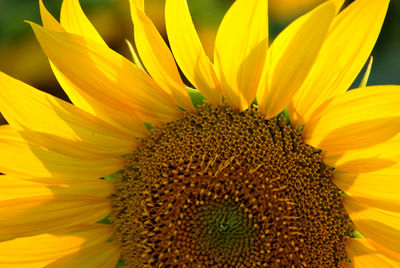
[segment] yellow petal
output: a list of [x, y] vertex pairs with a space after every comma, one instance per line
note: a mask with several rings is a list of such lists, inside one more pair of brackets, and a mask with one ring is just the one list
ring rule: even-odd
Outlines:
[[[400, 262], [400, 253], [398, 250], [396, 251], [391, 250], [371, 240], [369, 240], [370, 244], [380, 252], [386, 256], [387, 257], [394, 261], [397, 261], [394, 263], [399, 264]], [[396, 267], [398, 267], [397, 265]]]
[[58, 22], [48, 11], [45, 7], [42, 0], [39, 0], [40, 8], [40, 12], [43, 25], [48, 29], [54, 31], [60, 32], [64, 32], [65, 31], [64, 29]]
[[100, 267], [105, 268], [114, 268], [118, 262], [120, 257], [120, 253], [119, 246], [115, 243], [102, 243], [95, 246], [81, 250], [69, 255], [67, 255], [48, 265], [47, 267], [50, 268], [78, 267], [92, 268], [96, 268]]
[[0, 203], [0, 241], [8, 240], [23, 236], [30, 236], [59, 230], [83, 224], [94, 223], [110, 214], [112, 201], [105, 198], [101, 198], [84, 195], [61, 195], [57, 196], [38, 196], [2, 201]]
[[338, 9], [337, 2], [328, 1], [295, 21], [279, 34], [272, 44], [269, 50], [264, 70], [257, 93], [257, 98], [260, 109], [264, 114], [266, 118], [271, 118], [281, 112], [290, 102], [292, 97], [303, 83], [319, 52], [332, 21], [335, 16]]
[[192, 21], [186, 1], [187, 0], [167, 0], [165, 8], [165, 20], [167, 32], [171, 48], [177, 62], [182, 71], [188, 79], [211, 104], [220, 104], [222, 100], [219, 83], [212, 64], [210, 60], [205, 53]]
[[139, 69], [131, 62], [112, 50], [98, 43], [84, 37], [71, 34], [51, 31], [43, 28], [33, 23], [30, 23], [43, 49], [49, 58], [54, 64], [73, 84], [82, 89], [89, 95], [104, 103], [111, 105], [130, 113], [136, 113], [143, 121], [155, 124], [178, 119], [182, 116], [182, 113], [173, 101], [171, 97], [158, 86], [149, 76]]
[[83, 11], [79, 3], [79, 0], [63, 0], [60, 16], [60, 21], [63, 28], [69, 33], [80, 35], [97, 42], [102, 45], [107, 46], [105, 42], [86, 16]]
[[356, 228], [365, 238], [374, 242], [392, 251], [397, 252], [400, 247], [400, 213], [391, 212], [376, 208], [374, 208], [364, 205], [348, 196], [345, 196], [343, 202], [344, 205]]
[[[120, 131], [101, 120], [79, 109], [68, 103], [41, 91], [37, 90], [22, 82], [0, 72], [0, 86], [2, 89], [0, 92], [0, 110], [5, 118], [14, 129], [20, 131], [25, 131], [39, 132], [50, 138], [55, 136], [76, 142], [84, 150], [99, 154], [122, 155], [130, 152], [136, 147], [137, 142], [125, 132]], [[25, 138], [29, 138], [29, 133], [27, 132]]]
[[370, 206], [392, 211], [396, 212], [400, 212], [400, 180], [398, 180], [400, 173], [400, 165], [399, 164], [389, 167], [380, 169], [376, 171], [372, 171], [365, 173], [354, 173], [343, 171], [338, 168], [335, 169], [333, 180], [336, 185], [354, 199]]
[[304, 131], [306, 142], [316, 147], [323, 149], [324, 162], [335, 167], [334, 182], [350, 196], [367, 204], [386, 209], [395, 210], [395, 204], [399, 201], [400, 185], [396, 179], [400, 173], [399, 165], [400, 157], [400, 136], [399, 131], [400, 113], [398, 112], [400, 87], [390, 86], [381, 86], [354, 90], [336, 97], [329, 104], [319, 118], [307, 125]]
[[391, 138], [390, 138], [381, 143], [371, 145], [370, 141], [369, 146], [364, 148], [352, 149], [339, 151], [329, 153], [328, 151], [324, 157], [324, 162], [335, 167], [336, 172], [347, 172], [355, 174], [362, 174], [366, 173], [375, 174], [384, 174], [386, 169], [394, 169], [391, 173], [395, 173], [400, 160], [400, 133]]
[[68, 156], [52, 151], [46, 149], [33, 144], [28, 144], [18, 135], [11, 129], [6, 127], [0, 127], [0, 172], [10, 175], [46, 183], [62, 184], [67, 183], [88, 181], [99, 178], [123, 169], [125, 164], [125, 160], [119, 157], [111, 157], [96, 159], [87, 159], [85, 160]]
[[[340, 150], [333, 153], [327, 152], [324, 157], [324, 162], [331, 166], [335, 166], [335, 174], [334, 179], [335, 183], [349, 195], [360, 196], [364, 196], [373, 200], [379, 200], [383, 201], [392, 200], [400, 200], [400, 185], [396, 180], [400, 173], [400, 133], [394, 137], [383, 142], [368, 147], [351, 150]], [[378, 202], [372, 202], [377, 206]], [[363, 135], [359, 135], [361, 140]]]
[[151, 21], [144, 13], [137, 8], [133, 0], [131, 0], [131, 13], [134, 26], [134, 33], [136, 46], [141, 59], [147, 71], [164, 90], [168, 92], [179, 106], [188, 111], [195, 111], [185, 86], [182, 81], [173, 57], [169, 49]]
[[90, 225], [85, 225], [77, 228], [51, 233], [47, 233], [34, 236], [18, 238], [0, 243], [0, 267], [21, 268], [41, 268], [54, 261], [64, 256], [87, 249], [88, 248], [102, 244], [111, 236], [113, 230], [111, 226], [98, 224], [94, 224]]
[[371, 71], [373, 62], [373, 57], [371, 56], [367, 66], [365, 72], [361, 81], [359, 87], [362, 88], [367, 86], [368, 80], [370, 76]]
[[377, 39], [383, 23], [388, 6], [389, 0], [365, 0], [361, 1], [355, 1], [338, 15], [332, 23], [332, 27], [318, 57], [310, 71], [305, 81], [295, 96], [289, 110], [291, 120], [296, 125], [300, 125], [307, 124], [317, 112], [318, 107], [331, 98], [338, 94], [343, 93], [349, 88], [365, 64], [372, 50]]
[[223, 95], [228, 103], [241, 111], [247, 109], [254, 100], [263, 68], [267, 52], [268, 44], [268, 1], [262, 0], [255, 0], [251, 1], [245, 0], [236, 0], [223, 19], [218, 31], [216, 38], [214, 55], [215, 69], [220, 81]]
[[350, 239], [349, 244], [347, 247], [347, 251], [351, 260], [353, 267], [357, 268], [374, 267], [400, 267], [400, 262], [394, 260], [389, 258], [374, 248], [370, 244], [367, 240], [363, 239]]
[[137, 53], [132, 44], [129, 40], [125, 39], [125, 43], [126, 42], [131, 54], [132, 58], [133, 61], [138, 68], [145, 72], [147, 72], [146, 71]]
[[[378, 208], [384, 210], [388, 210], [388, 211], [400, 213], [400, 198], [398, 197], [395, 199], [388, 199], [388, 198], [384, 196], [374, 199], [376, 198], [371, 198], [363, 196], [352, 195], [348, 194], [353, 199], [363, 204], [371, 207]], [[399, 192], [398, 189], [397, 192]]]
[[111, 195], [114, 191], [115, 184], [113, 183], [102, 180], [95, 180], [81, 183], [57, 185], [46, 184], [25, 180], [11, 176], [3, 175], [0, 178], [0, 201], [37, 196], [70, 195], [86, 195], [105, 198]]
[[[64, 76], [50, 60], [51, 67], [58, 81], [74, 105], [89, 113], [98, 117], [117, 128], [125, 131], [134, 137], [144, 137], [148, 135], [148, 133], [142, 121], [134, 114], [122, 110], [117, 107], [113, 107], [101, 102], [94, 97], [90, 96], [71, 82], [68, 78]], [[65, 30], [45, 8], [42, 2], [40, 2], [42, 20], [45, 28], [51, 30], [59, 32], [65, 32]], [[89, 30], [78, 27], [71, 30], [82, 30], [81, 35], [87, 34], [86, 31], [90, 31], [92, 33], [89, 37], [95, 35], [94, 30], [95, 29]], [[75, 22], [82, 20], [85, 21], [83, 12], [81, 10], [76, 12], [82, 14], [73, 20]], [[69, 9], [74, 8], [80, 9], [79, 4], [69, 2], [67, 4]], [[80, 24], [84, 25], [91, 22], [86, 21]], [[101, 43], [99, 39], [100, 37], [96, 40]], [[106, 47], [105, 43], [102, 44]]]
[[[66, 79], [53, 63], [50, 61], [51, 67], [57, 79], [64, 90], [73, 103], [78, 107], [94, 115], [94, 111], [90, 104], [75, 90], [76, 87], [67, 79]], [[47, 29], [58, 32], [65, 32], [65, 30], [59, 23], [48, 11], [43, 4], [42, 0], [40, 0], [40, 12], [42, 20], [43, 26]]]
[[[94, 115], [94, 110], [90, 104], [81, 95], [77, 90], [78, 88], [74, 85], [66, 78], [62, 74], [50, 60], [50, 65], [57, 79], [61, 86], [68, 96], [72, 102], [72, 103], [83, 110], [88, 112]], [[65, 32], [65, 30], [59, 23], [48, 11], [43, 4], [42, 0], [40, 0], [40, 12], [42, 20], [43, 26], [47, 29], [58, 32]]]
[[337, 96], [327, 104], [323, 112], [306, 126], [303, 133], [305, 142], [313, 146], [321, 149], [325, 151], [325, 158], [329, 160], [329, 157], [351, 150], [357, 150], [370, 147], [378, 144], [382, 144], [395, 136], [400, 130], [400, 111], [398, 108], [400, 104], [400, 86], [376, 86], [353, 90]]
[[85, 91], [76, 86], [50, 62], [53, 72], [63, 89], [71, 100], [74, 105], [91, 114], [103, 120], [113, 126], [127, 133], [132, 137], [144, 137], [148, 136], [148, 132], [142, 120], [135, 114], [125, 110], [120, 109], [119, 107], [111, 106], [107, 103], [105, 103], [93, 96], [88, 95]]
[[[336, 145], [330, 145], [328, 149], [324, 154], [324, 162], [335, 167], [336, 171], [345, 172], [349, 172], [354, 174], [374, 172], [379, 172], [383, 169], [390, 168], [400, 161], [400, 133], [396, 133], [396, 117], [392, 117], [387, 111], [382, 116], [388, 116], [387, 118], [375, 119], [359, 123], [360, 127], [366, 131], [360, 134], [356, 128], [352, 129], [353, 124], [347, 128], [343, 127], [343, 135], [336, 137], [343, 140], [336, 141]], [[333, 130], [332, 133], [337, 134], [338, 131]], [[346, 115], [346, 119], [352, 116]], [[331, 138], [325, 138], [333, 142]], [[375, 101], [375, 97], [370, 100]], [[369, 119], [369, 115], [364, 119]], [[395, 111], [392, 115], [396, 116]], [[362, 109], [356, 112], [360, 113]], [[356, 135], [357, 137], [351, 136]]]
[[144, 13], [145, 11], [144, 0], [130, 0], [130, 4], [132, 5], [132, 4], [138, 9]]
[[45, 184], [23, 180], [12, 176], [4, 175], [0, 175], [0, 201], [37, 196], [52, 195], [52, 190], [48, 188], [46, 184]]

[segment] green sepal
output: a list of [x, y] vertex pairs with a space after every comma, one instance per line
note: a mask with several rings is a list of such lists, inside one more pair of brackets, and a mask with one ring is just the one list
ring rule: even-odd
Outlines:
[[96, 223], [103, 224], [112, 224], [112, 221], [110, 219], [110, 215], [109, 215], [104, 218], [96, 222]]
[[200, 93], [198, 90], [191, 88], [186, 86], [186, 88], [188, 92], [190, 98], [193, 104], [196, 108], [204, 103], [205, 99]]
[[284, 116], [288, 121], [290, 123], [289, 113], [288, 111], [288, 107], [286, 107], [278, 116], [278, 117], [280, 116]]
[[250, 106], [251, 107], [253, 107], [255, 104], [257, 107], [258, 103], [256, 98], [255, 97], [253, 101]]
[[115, 241], [116, 240], [112, 237], [108, 238], [105, 242], [106, 243], [110, 243]]
[[106, 176], [104, 176], [104, 180], [111, 182], [115, 182], [116, 181], [116, 177], [122, 174], [123, 172], [123, 170], [121, 170], [119, 171], [114, 173]]
[[151, 130], [155, 127], [149, 123], [147, 123], [145, 122], [144, 124], [148, 131], [149, 130], [150, 131]]
[[116, 268], [118, 268], [123, 267], [129, 265], [122, 259], [121, 258], [115, 267]]
[[355, 229], [353, 234], [347, 234], [347, 236], [349, 236], [351, 238], [365, 239], [365, 237], [356, 230]]

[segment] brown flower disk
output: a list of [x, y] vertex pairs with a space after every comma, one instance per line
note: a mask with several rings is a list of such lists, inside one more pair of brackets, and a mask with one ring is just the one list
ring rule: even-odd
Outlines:
[[323, 163], [320, 150], [303, 143], [300, 130], [293, 129], [283, 116], [267, 120], [254, 107], [240, 113], [227, 105], [219, 107], [206, 104], [199, 108], [197, 113], [186, 113], [183, 119], [168, 123], [163, 127], [153, 129], [150, 137], [142, 140], [142, 145], [129, 155], [124, 174], [118, 179], [112, 218], [115, 228], [115, 239], [121, 243], [123, 260], [133, 267], [336, 267], [348, 258], [345, 250], [346, 234], [351, 233], [351, 222], [342, 205], [340, 191], [331, 181], [331, 168]]

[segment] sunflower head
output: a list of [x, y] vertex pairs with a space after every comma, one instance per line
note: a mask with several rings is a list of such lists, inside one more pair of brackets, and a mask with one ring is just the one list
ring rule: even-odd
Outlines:
[[130, 155], [124, 173], [118, 179], [112, 219], [116, 230], [116, 240], [121, 243], [123, 258], [129, 263], [136, 263], [140, 266], [170, 265], [191, 266], [196, 264], [209, 265], [230, 265], [257, 266], [270, 264], [277, 265], [323, 265], [327, 263], [337, 264], [347, 258], [345, 250], [346, 234], [352, 234], [352, 227], [349, 217], [343, 207], [340, 190], [331, 182], [331, 168], [324, 164], [319, 150], [303, 143], [300, 130], [293, 129], [287, 120], [282, 116], [268, 120], [254, 107], [242, 112], [237, 111], [227, 104], [218, 107], [207, 104], [198, 108], [198, 112], [187, 114], [183, 118], [153, 130], [151, 136], [142, 141], [142, 145]]
[[[357, 0], [342, 10], [343, 0], [330, 0], [294, 21], [268, 46], [268, 0], [236, 0], [226, 14], [217, 32], [213, 62], [206, 56], [195, 29], [185, 0], [166, 0], [166, 25], [171, 52], [144, 11], [144, 0], [130, 0], [137, 54], [133, 63], [110, 49], [83, 13], [77, 0], [63, 0], [60, 23], [51, 16], [40, 2], [44, 27], [30, 23], [49, 60], [55, 76], [74, 104], [67, 103], [0, 73], [0, 110], [10, 124], [0, 127], [0, 171], [5, 174], [0, 181], [0, 265], [51, 267], [114, 267], [124, 263], [132, 267], [294, 267], [385, 266], [399, 267], [399, 163], [399, 86], [365, 87], [366, 78], [360, 88], [347, 91], [367, 60], [379, 33], [389, 4], [388, 0]], [[176, 64], [195, 88], [188, 88], [183, 82]], [[202, 104], [191, 102], [197, 99], [205, 100]]]

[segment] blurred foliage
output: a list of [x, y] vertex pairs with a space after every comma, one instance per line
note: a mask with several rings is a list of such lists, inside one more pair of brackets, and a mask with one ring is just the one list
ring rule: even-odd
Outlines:
[[[3, 25], [0, 29], [0, 44], [17, 41], [20, 39], [25, 37], [27, 33], [27, 26], [24, 22], [24, 20], [29, 20], [40, 24], [39, 4], [39, 0], [0, 0], [0, 25]], [[84, 9], [88, 9], [104, 7], [109, 8], [113, 6], [112, 0], [85, 0], [87, 1], [80, 1]], [[46, 7], [54, 16], [59, 17], [60, 8], [62, 0], [44, 0]]]
[[400, 1], [394, 0], [390, 4], [387, 16], [382, 29], [381, 34], [375, 47], [372, 53], [374, 57], [374, 62], [371, 73], [369, 84], [400, 84]]
[[269, 11], [271, 19], [277, 21], [288, 21], [297, 16], [300, 15], [306, 11], [311, 9], [315, 7], [321, 3], [325, 0], [269, 0]]

